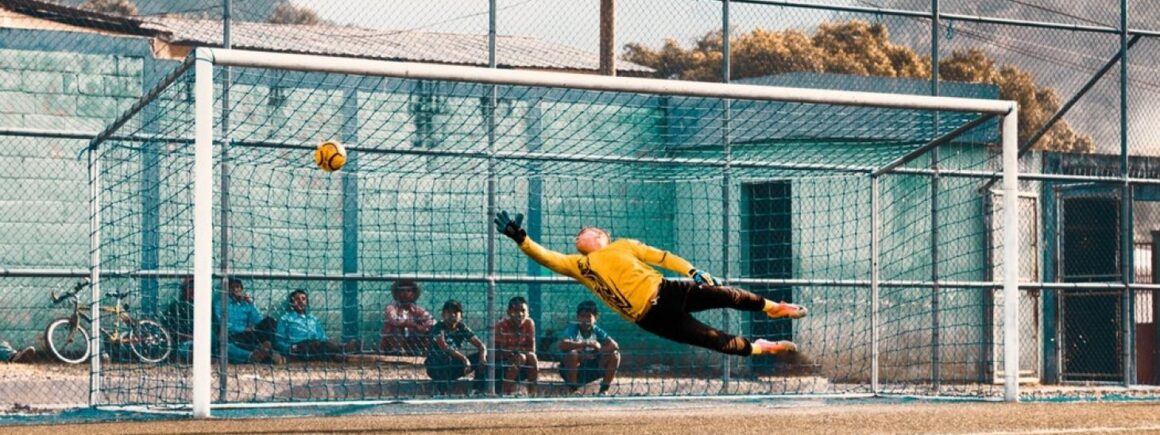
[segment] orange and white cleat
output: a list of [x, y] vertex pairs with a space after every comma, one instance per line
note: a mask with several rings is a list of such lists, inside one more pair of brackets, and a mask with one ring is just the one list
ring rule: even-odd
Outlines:
[[761, 354], [766, 354], [773, 355], [790, 352], [797, 352], [797, 345], [790, 341], [771, 341], [762, 339], [758, 339], [752, 342], [752, 346], [756, 347], [761, 349]]
[[784, 318], [795, 319], [799, 319], [804, 317], [808, 314], [808, 310], [804, 307], [794, 304], [781, 302], [776, 302], [770, 309], [764, 311], [771, 319], [779, 319]]

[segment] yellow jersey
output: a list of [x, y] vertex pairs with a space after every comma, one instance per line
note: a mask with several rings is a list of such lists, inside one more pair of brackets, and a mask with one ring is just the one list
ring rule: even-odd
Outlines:
[[534, 242], [529, 236], [519, 245], [522, 251], [537, 262], [557, 273], [574, 278], [587, 287], [624, 318], [635, 323], [641, 319], [655, 301], [663, 276], [651, 266], [657, 266], [686, 275], [694, 268], [690, 263], [674, 254], [652, 247], [631, 239], [620, 239], [588, 255], [576, 254], [564, 254], [547, 249]]

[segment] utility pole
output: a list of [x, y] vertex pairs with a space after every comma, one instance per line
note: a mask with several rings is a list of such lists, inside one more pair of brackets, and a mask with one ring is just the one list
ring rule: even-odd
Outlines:
[[600, 63], [599, 67], [601, 75], [610, 76], [616, 76], [615, 57], [615, 0], [601, 0], [600, 7], [600, 51], [599, 55], [600, 59]]

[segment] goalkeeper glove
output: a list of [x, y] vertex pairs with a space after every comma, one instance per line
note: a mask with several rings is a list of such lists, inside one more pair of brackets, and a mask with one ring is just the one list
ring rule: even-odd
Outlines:
[[691, 269], [689, 275], [697, 285], [706, 285], [715, 286], [717, 285], [714, 279], [709, 273], [700, 271], [696, 269]]
[[515, 219], [511, 219], [506, 211], [497, 212], [494, 222], [499, 232], [515, 241], [517, 243], [522, 243], [527, 235], [526, 231], [522, 228], [523, 214], [521, 213], [516, 214]]

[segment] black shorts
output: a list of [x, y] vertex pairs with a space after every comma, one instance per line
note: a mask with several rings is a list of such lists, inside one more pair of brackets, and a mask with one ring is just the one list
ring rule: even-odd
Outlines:
[[691, 313], [718, 308], [728, 308], [746, 311], [761, 311], [764, 307], [764, 298], [746, 290], [722, 286], [698, 285], [689, 281], [664, 280], [658, 290], [658, 296], [655, 304], [637, 323], [641, 328], [667, 339], [729, 354], [746, 356], [750, 354], [751, 346], [748, 340], [725, 333], [701, 322], [693, 317]]

